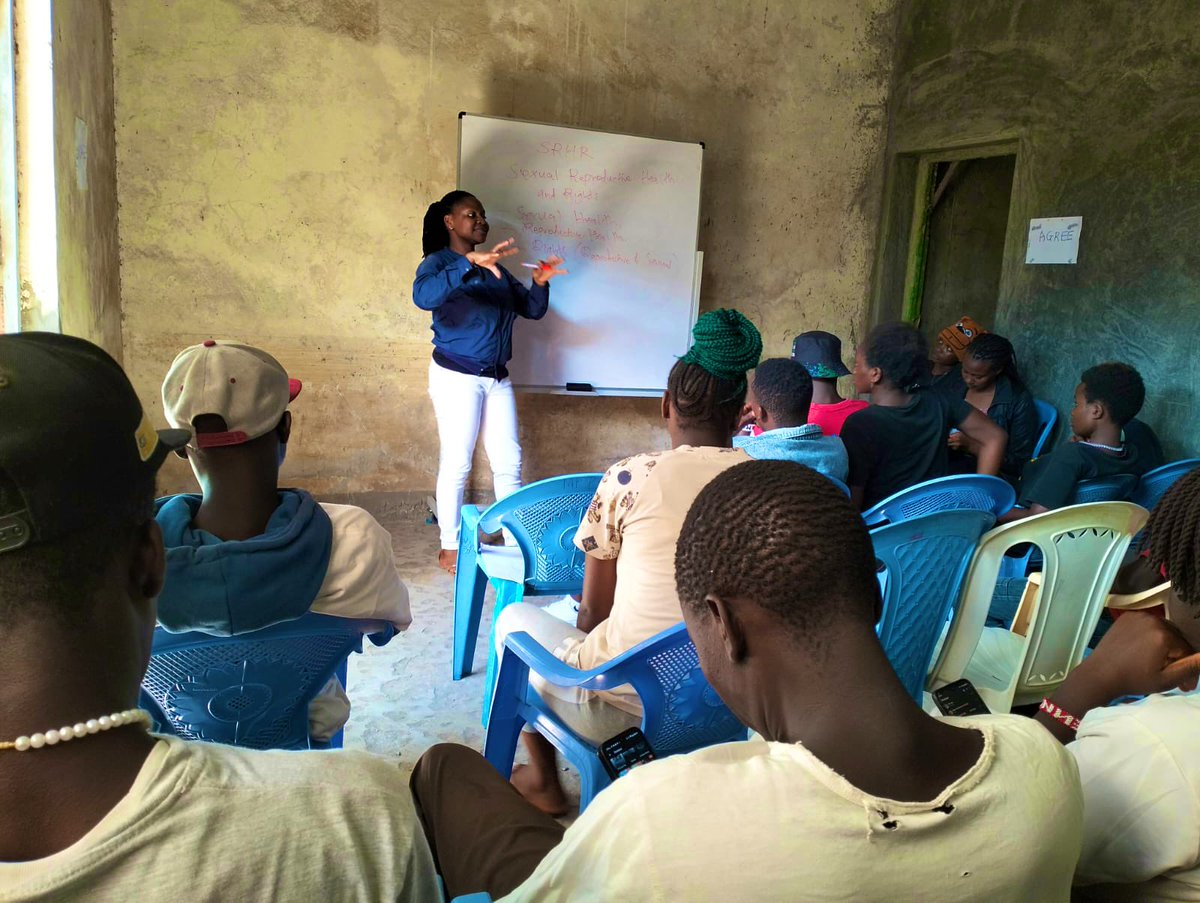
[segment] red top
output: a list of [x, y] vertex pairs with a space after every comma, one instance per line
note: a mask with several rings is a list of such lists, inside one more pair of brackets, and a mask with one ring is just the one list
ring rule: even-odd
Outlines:
[[812, 404], [810, 408], [808, 423], [820, 425], [823, 434], [827, 436], [839, 436], [845, 420], [852, 414], [868, 407], [868, 402], [852, 399], [847, 399], [835, 404]]

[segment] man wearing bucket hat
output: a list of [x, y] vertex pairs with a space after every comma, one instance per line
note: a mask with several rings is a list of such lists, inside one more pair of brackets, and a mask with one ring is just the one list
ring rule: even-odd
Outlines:
[[850, 371], [843, 363], [840, 338], [830, 333], [822, 331], [810, 331], [798, 335], [793, 342], [792, 359], [803, 365], [813, 382], [813, 395], [808, 417], [808, 423], [818, 425], [826, 436], [838, 436], [845, 419], [857, 411], [867, 407], [867, 402], [854, 399], [843, 399], [837, 391], [837, 379], [849, 375]]

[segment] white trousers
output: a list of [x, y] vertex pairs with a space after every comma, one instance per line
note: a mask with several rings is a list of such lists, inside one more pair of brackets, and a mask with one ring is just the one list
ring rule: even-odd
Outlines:
[[429, 390], [437, 422], [440, 447], [436, 497], [442, 549], [458, 549], [460, 513], [475, 446], [481, 429], [486, 453], [492, 470], [496, 500], [503, 499], [521, 487], [522, 456], [518, 438], [515, 396], [510, 378], [499, 380], [455, 372], [430, 361]]

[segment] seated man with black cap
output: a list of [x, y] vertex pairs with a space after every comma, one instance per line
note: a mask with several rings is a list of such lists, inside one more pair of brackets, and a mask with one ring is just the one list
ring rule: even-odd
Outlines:
[[0, 335], [0, 800], [0, 898], [10, 903], [217, 900], [402, 900], [417, 903], [439, 899], [430, 853], [416, 820], [412, 798], [396, 763], [360, 753], [264, 752], [148, 734], [149, 715], [135, 707], [149, 655], [165, 565], [161, 532], [153, 517], [154, 478], [167, 452], [185, 446], [187, 432], [153, 430], [126, 376], [107, 354], [84, 340], [42, 333]]
[[[194, 432], [194, 439], [180, 453], [189, 460], [204, 496], [185, 494], [160, 500], [156, 516], [167, 546], [167, 580], [158, 602], [158, 620], [169, 631], [197, 630], [222, 636], [245, 633], [313, 611], [332, 616], [390, 621], [401, 631], [412, 622], [407, 590], [397, 573], [390, 534], [365, 510], [353, 506], [318, 503], [304, 490], [279, 488], [279, 475], [293, 423], [288, 407], [302, 389], [272, 355], [250, 346], [209, 340], [180, 352], [161, 386], [164, 410], [170, 425]], [[310, 736], [326, 741], [347, 722], [351, 706], [336, 675], [309, 706]]]

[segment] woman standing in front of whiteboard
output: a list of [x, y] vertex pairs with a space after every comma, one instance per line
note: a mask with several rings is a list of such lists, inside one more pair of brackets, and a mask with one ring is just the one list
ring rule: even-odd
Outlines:
[[493, 472], [496, 499], [502, 499], [521, 487], [521, 459], [514, 394], [506, 365], [511, 357], [512, 326], [517, 316], [541, 320], [548, 308], [550, 279], [565, 273], [559, 256], [540, 261], [532, 273], [533, 285], [528, 289], [500, 265], [500, 260], [519, 253], [511, 238], [484, 252], [474, 249], [487, 238], [489, 229], [484, 208], [478, 199], [465, 191], [452, 191], [429, 207], [424, 218], [422, 240], [423, 260], [417, 269], [413, 290], [415, 305], [431, 312], [434, 349], [429, 371], [429, 389], [438, 425], [440, 449], [436, 496], [441, 542], [438, 565], [454, 574], [457, 558], [460, 511], [477, 437], [482, 426], [484, 446]]

